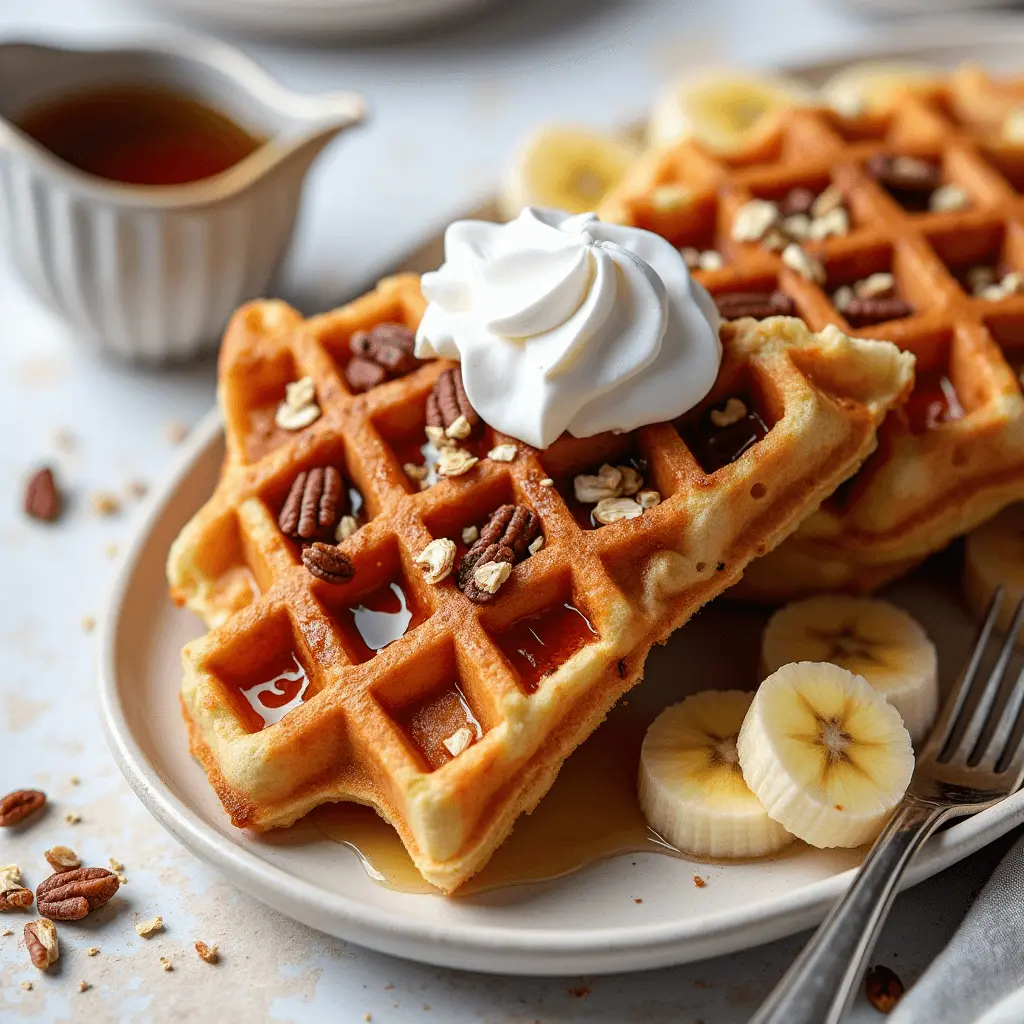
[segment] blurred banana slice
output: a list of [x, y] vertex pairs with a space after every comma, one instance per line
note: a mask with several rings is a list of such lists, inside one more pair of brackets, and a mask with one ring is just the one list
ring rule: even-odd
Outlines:
[[[1019, 602], [1024, 596], [1024, 505], [1014, 505], [1005, 509], [997, 516], [968, 535], [965, 548], [965, 587], [968, 603], [975, 615], [983, 617], [998, 586], [1003, 586], [1005, 591], [999, 618], [999, 629], [1005, 633], [1010, 627], [1013, 615]], [[1024, 643], [1024, 629], [1018, 637], [1018, 643]]]
[[735, 740], [754, 694], [734, 690], [700, 692], [663, 711], [649, 728], [642, 747], [639, 777], [639, 795], [642, 808], [653, 829], [683, 852], [710, 857], [755, 857], [773, 852], [793, 841], [784, 828], [770, 818], [746, 785], [739, 767]]
[[915, 765], [910, 738], [896, 710], [863, 678], [832, 664], [803, 662], [784, 666], [761, 683], [740, 730], [737, 747], [744, 779], [770, 816], [793, 834], [816, 847], [856, 847], [874, 839], [907, 790]]
[[713, 152], [727, 155], [750, 145], [764, 136], [777, 123], [774, 115], [789, 107], [814, 103], [817, 95], [811, 88], [793, 79], [728, 70], [704, 75], [677, 79], [668, 86], [655, 103], [649, 116], [648, 141], [653, 146], [662, 146], [683, 138], [692, 138]]
[[940, 73], [937, 68], [923, 63], [903, 62], [868, 62], [853, 65], [837, 73], [825, 82], [820, 91], [825, 102], [838, 112], [846, 116], [857, 116], [864, 113], [887, 108], [891, 103], [894, 94], [902, 89], [926, 86], [937, 79]]
[[[904, 611], [885, 601], [836, 595], [816, 597], [787, 605], [772, 616], [762, 637], [762, 671], [767, 675], [792, 662], [830, 662], [863, 677], [897, 709], [915, 745], [926, 737], [937, 715], [939, 701], [936, 647], [920, 624]], [[1021, 556], [1024, 560], [1024, 544], [1020, 543]], [[1024, 561], [1020, 568], [1024, 582]]]
[[519, 147], [499, 199], [499, 207], [503, 215], [511, 219], [527, 206], [549, 207], [573, 213], [594, 211], [609, 190], [619, 182], [639, 156], [639, 147], [621, 136], [573, 126], [551, 126], [534, 133]]

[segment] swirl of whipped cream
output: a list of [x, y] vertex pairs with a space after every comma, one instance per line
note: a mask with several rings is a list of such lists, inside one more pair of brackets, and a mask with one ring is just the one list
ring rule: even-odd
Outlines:
[[625, 431], [674, 418], [694, 407], [712, 388], [722, 357], [717, 309], [704, 287], [692, 280], [680, 251], [659, 236], [645, 230], [601, 222], [594, 214], [571, 215], [551, 210], [528, 208], [507, 225], [468, 220], [453, 223], [445, 234], [445, 262], [438, 271], [422, 275], [422, 289], [429, 302], [417, 334], [416, 355], [422, 358], [437, 356], [460, 361], [467, 397], [484, 420], [494, 428], [540, 449], [550, 446], [565, 430], [580, 438], [610, 430]]

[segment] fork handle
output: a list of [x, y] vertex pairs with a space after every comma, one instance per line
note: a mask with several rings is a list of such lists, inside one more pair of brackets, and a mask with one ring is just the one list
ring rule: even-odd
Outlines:
[[902, 802], [868, 853], [855, 879], [761, 1007], [749, 1024], [838, 1024], [861, 979], [863, 969], [895, 896], [899, 881], [915, 852], [949, 813], [949, 808], [938, 807], [909, 794]]

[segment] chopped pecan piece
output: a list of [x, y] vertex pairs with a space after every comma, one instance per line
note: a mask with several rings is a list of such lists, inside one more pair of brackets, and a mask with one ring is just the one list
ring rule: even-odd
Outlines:
[[39, 912], [45, 917], [55, 920], [78, 920], [85, 917], [89, 912], [107, 903], [119, 888], [120, 883], [117, 875], [103, 868], [90, 867], [55, 873], [36, 886], [36, 899]]
[[481, 422], [478, 414], [470, 404], [464, 388], [461, 367], [457, 367], [441, 372], [427, 401], [426, 412], [427, 427], [443, 430], [448, 437], [457, 440], [465, 439], [478, 431]]
[[941, 172], [937, 164], [930, 161], [908, 156], [893, 156], [886, 154], [876, 154], [868, 160], [866, 167], [868, 174], [888, 190], [897, 201], [906, 208], [912, 210], [926, 209], [931, 195], [941, 184]]
[[780, 214], [784, 217], [802, 214], [810, 214], [817, 198], [817, 193], [807, 187], [796, 187], [789, 190], [778, 203]]
[[479, 538], [461, 560], [457, 576], [457, 584], [466, 596], [476, 603], [487, 603], [493, 600], [494, 594], [478, 585], [475, 576], [477, 568], [492, 562], [496, 563], [505, 562], [512, 566], [528, 555], [530, 545], [540, 532], [540, 520], [536, 513], [522, 505], [504, 505], [495, 511], [487, 525], [481, 530]]
[[730, 320], [748, 317], [760, 320], [772, 316], [793, 316], [795, 311], [795, 304], [787, 294], [778, 290], [768, 292], [735, 292], [723, 293], [715, 296], [715, 302], [722, 319]]
[[26, 924], [24, 930], [24, 941], [33, 965], [40, 970], [45, 970], [59, 959], [59, 948], [56, 929], [50, 920], [38, 920]]
[[889, 1014], [895, 1007], [904, 994], [905, 988], [899, 976], [889, 968], [883, 965], [877, 965], [868, 971], [865, 980], [865, 995], [872, 1006], [882, 1014]]
[[349, 345], [352, 356], [345, 370], [346, 379], [352, 391], [363, 392], [389, 379], [401, 376], [416, 368], [419, 363], [414, 354], [415, 335], [408, 327], [397, 323], [382, 323], [367, 331], [363, 330], [355, 332], [350, 339]]
[[279, 527], [284, 534], [297, 541], [332, 540], [341, 518], [348, 511], [346, 494], [341, 473], [334, 466], [324, 466], [300, 472], [293, 482], [279, 516]]
[[24, 819], [44, 806], [47, 797], [42, 791], [25, 789], [12, 792], [0, 799], [0, 827], [9, 827], [21, 823]]
[[22, 885], [0, 892], [0, 912], [26, 908], [32, 904], [34, 896], [31, 890]]
[[314, 576], [327, 583], [334, 584], [344, 583], [353, 578], [355, 571], [352, 561], [336, 547], [328, 543], [316, 542], [303, 549], [302, 561], [308, 571]]
[[24, 498], [24, 510], [27, 515], [42, 522], [55, 522], [60, 518], [63, 508], [63, 497], [57, 486], [53, 472], [49, 467], [43, 467], [34, 473], [27, 483]]
[[913, 307], [904, 299], [898, 296], [855, 297], [848, 300], [842, 310], [843, 315], [853, 328], [860, 328], [909, 316], [914, 312]]

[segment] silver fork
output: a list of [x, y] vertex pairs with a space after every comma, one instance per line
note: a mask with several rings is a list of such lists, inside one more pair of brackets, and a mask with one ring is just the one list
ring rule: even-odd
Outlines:
[[[1003, 595], [1000, 589], [992, 601], [967, 666], [950, 695], [919, 758], [908, 792], [875, 842], [849, 888], [752, 1019], [750, 1024], [838, 1024], [857, 989], [868, 958], [896, 894], [898, 883], [914, 854], [939, 825], [953, 817], [970, 815], [991, 806], [1018, 789], [1024, 776], [1024, 741], [1011, 742], [1024, 702], [1024, 669], [997, 711], [996, 704], [1024, 617], [1024, 600], [1020, 603], [990, 675], [979, 690], [975, 685], [997, 620]], [[967, 710], [972, 692], [979, 692], [972, 710]]]

